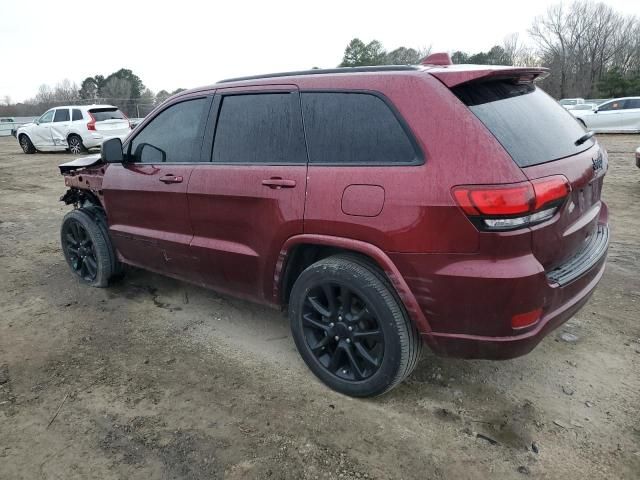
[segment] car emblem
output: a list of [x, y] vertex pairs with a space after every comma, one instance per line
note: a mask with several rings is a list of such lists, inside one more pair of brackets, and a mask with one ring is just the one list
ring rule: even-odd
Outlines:
[[596, 172], [603, 169], [603, 159], [602, 152], [598, 152], [598, 154], [596, 157], [592, 158], [592, 167], [594, 172]]

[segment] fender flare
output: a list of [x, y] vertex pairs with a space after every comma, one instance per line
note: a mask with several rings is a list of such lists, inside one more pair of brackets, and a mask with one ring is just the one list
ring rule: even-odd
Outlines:
[[293, 247], [303, 244], [330, 246], [361, 253], [372, 259], [384, 272], [391, 283], [414, 325], [422, 335], [432, 331], [429, 323], [410, 288], [393, 262], [379, 247], [363, 241], [347, 238], [315, 234], [301, 234], [289, 238], [283, 245], [280, 251], [275, 270], [273, 283], [274, 287], [273, 296], [274, 300], [280, 298], [280, 290], [282, 283], [282, 278], [287, 259]]

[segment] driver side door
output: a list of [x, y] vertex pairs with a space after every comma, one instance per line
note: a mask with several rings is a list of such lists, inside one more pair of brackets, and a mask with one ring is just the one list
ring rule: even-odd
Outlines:
[[186, 190], [194, 166], [200, 159], [204, 128], [211, 103], [211, 96], [201, 95], [182, 98], [167, 106], [142, 125], [139, 132], [123, 146], [124, 163], [108, 165], [102, 185], [110, 232], [119, 255], [128, 263], [156, 272], [187, 279], [192, 268], [189, 245], [193, 236], [189, 215]]

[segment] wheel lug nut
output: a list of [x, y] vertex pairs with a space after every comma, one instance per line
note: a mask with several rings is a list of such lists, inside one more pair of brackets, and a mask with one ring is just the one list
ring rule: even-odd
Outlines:
[[342, 373], [345, 374], [348, 372], [346, 370], [342, 370]]
[[338, 341], [340, 340], [340, 337], [336, 335], [334, 338], [337, 342]]
[[342, 321], [343, 317], [342, 316], [338, 316], [338, 320], [341, 321]]
[[352, 331], [353, 329], [350, 325], [348, 328], [349, 331]]
[[351, 341], [348, 337], [346, 340], [347, 343], [351, 343]]
[[332, 321], [329, 325], [330, 327], [334, 327], [334, 323]]

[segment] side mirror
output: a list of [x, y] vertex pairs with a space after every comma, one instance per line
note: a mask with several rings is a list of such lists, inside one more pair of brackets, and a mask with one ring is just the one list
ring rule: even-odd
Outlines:
[[593, 109], [593, 113], [598, 113], [598, 106], [594, 106]]
[[101, 149], [101, 160], [106, 163], [123, 163], [122, 141], [118, 138], [112, 138], [103, 142]]

